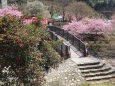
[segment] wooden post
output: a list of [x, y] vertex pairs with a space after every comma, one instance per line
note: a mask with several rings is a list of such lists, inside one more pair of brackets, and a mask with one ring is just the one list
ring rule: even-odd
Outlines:
[[88, 52], [86, 47], [84, 45], [83, 55], [85, 58], [88, 54]]
[[61, 44], [61, 57], [63, 57], [63, 44]]
[[52, 31], [51, 34], [52, 34], [51, 37], [53, 41], [54, 39], [54, 35]]
[[78, 39], [78, 50], [80, 50], [80, 41]]
[[63, 31], [63, 38], [64, 36], [64, 29]]
[[72, 42], [73, 46], [74, 44], [74, 35], [71, 37], [73, 37]]
[[66, 44], [66, 54], [67, 58], [70, 58], [70, 46], [67, 46]]
[[67, 31], [67, 40], [68, 42], [69, 33]]

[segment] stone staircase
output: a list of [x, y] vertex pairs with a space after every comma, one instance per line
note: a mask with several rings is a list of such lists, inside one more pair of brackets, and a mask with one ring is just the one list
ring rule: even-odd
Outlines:
[[83, 63], [79, 64], [78, 65], [79, 70], [80, 68], [81, 74], [85, 79], [87, 81], [94, 81], [92, 82], [97, 81], [102, 81], [107, 80], [105, 81], [109, 80], [107, 81], [112, 80], [114, 80], [115, 78], [115, 70], [112, 66], [107, 63], [106, 62], [97, 60], [98, 61], [96, 61], [85, 63], [81, 64]]
[[84, 58], [70, 58], [63, 62], [64, 63], [59, 64], [59, 67], [57, 69], [53, 69], [53, 67], [48, 74], [46, 74], [45, 78], [46, 80], [46, 84], [45, 82], [44, 86], [77, 86], [78, 84], [82, 84], [87, 82], [88, 83], [94, 83], [107, 82], [109, 81], [114, 82], [115, 80], [115, 69], [110, 65], [104, 61], [94, 58], [90, 58], [86, 57]]

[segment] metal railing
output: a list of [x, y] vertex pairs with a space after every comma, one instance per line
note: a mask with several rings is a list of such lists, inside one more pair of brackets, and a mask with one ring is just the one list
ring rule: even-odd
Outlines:
[[[87, 55], [88, 55], [85, 43], [80, 40], [80, 39], [75, 36], [71, 34], [67, 31], [58, 27], [52, 26], [48, 26], [49, 30], [54, 32], [58, 35], [64, 38], [68, 41], [76, 48], [82, 53], [85, 58]], [[53, 37], [52, 35], [51, 37]]]
[[[64, 43], [60, 43], [56, 48], [56, 50], [60, 55], [62, 57], [65, 59], [70, 58], [70, 51], [69, 53], [70, 49], [70, 46]], [[54, 40], [58, 40], [59, 39], [55, 33], [56, 32], [50, 31], [49, 32], [51, 36], [51, 39]]]

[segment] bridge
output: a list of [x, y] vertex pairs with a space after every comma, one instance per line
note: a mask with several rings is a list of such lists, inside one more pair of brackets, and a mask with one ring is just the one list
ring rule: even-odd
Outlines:
[[[55, 34], [59, 35], [60, 36], [69, 42], [77, 49], [81, 52], [83, 57], [89, 56], [88, 55], [87, 48], [86, 47], [86, 43], [85, 43], [75, 36], [71, 34], [67, 31], [65, 31], [65, 30], [58, 27], [50, 26], [48, 26], [51, 36], [51, 37], [53, 40], [57, 40], [58, 39], [56, 35]], [[56, 34], [53, 33], [54, 31], [55, 33]]]

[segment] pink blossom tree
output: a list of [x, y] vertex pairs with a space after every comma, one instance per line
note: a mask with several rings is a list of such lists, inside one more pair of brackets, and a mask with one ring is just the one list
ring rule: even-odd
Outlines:
[[19, 11], [17, 6], [16, 5], [13, 5], [9, 6], [5, 7], [7, 8], [0, 9], [0, 16], [9, 15], [9, 14], [15, 16], [22, 16], [22, 15], [21, 11]]
[[[108, 23], [107, 23], [102, 19], [93, 19], [85, 18], [79, 21], [72, 21], [74, 22], [67, 24], [69, 25], [65, 25], [64, 24], [63, 29], [69, 31], [70, 33], [80, 37], [81, 38], [80, 34], [108, 34], [109, 32], [115, 30], [112, 28], [112, 24]], [[85, 38], [85, 35], [84, 36]]]

